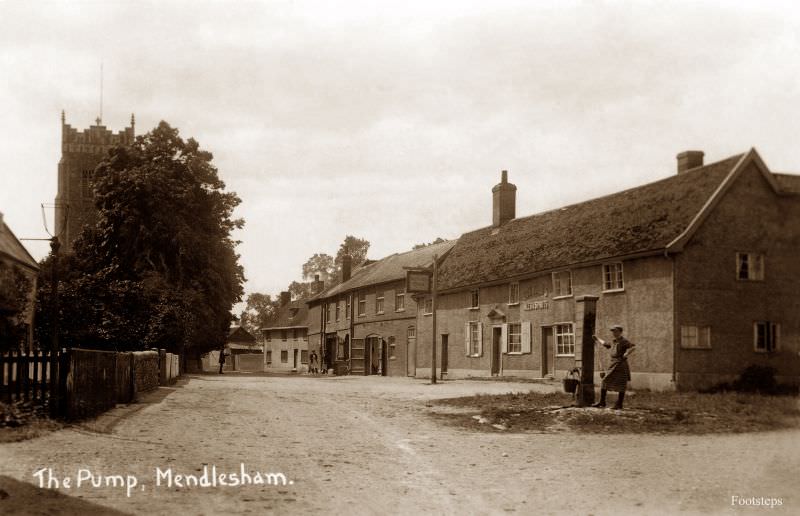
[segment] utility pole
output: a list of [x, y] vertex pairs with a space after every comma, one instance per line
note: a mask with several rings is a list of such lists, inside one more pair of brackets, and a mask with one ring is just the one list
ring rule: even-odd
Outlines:
[[433, 275], [431, 288], [432, 294], [432, 353], [431, 376], [431, 383], [436, 385], [437, 381], [436, 373], [437, 353], [437, 290], [438, 268], [438, 255], [434, 254], [433, 259]]

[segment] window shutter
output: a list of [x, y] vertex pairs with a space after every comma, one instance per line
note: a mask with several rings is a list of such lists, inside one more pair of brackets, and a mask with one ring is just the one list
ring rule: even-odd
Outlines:
[[467, 323], [465, 323], [465, 354], [466, 356], [470, 356], [470, 325], [467, 321]]
[[508, 353], [508, 324], [504, 322], [501, 326], [501, 353]]
[[522, 346], [522, 353], [531, 353], [532, 344], [531, 339], [531, 322], [527, 321], [523, 321], [521, 324], [521, 328], [522, 336], [521, 334]]
[[483, 325], [480, 321], [478, 324], [478, 354], [479, 356], [483, 356]]

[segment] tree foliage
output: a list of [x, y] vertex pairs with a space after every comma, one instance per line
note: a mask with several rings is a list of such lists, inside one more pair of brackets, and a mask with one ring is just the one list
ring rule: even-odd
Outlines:
[[[240, 201], [235, 193], [227, 192], [212, 162], [212, 154], [201, 149], [194, 139], [183, 140], [165, 121], [152, 131], [138, 138], [131, 146], [114, 148], [95, 170], [94, 189], [98, 220], [94, 227], [86, 227], [74, 244], [75, 255], [64, 260], [64, 280], [60, 289], [62, 334], [67, 343], [111, 349], [130, 349], [159, 347], [198, 354], [220, 347], [224, 343], [231, 320], [230, 308], [242, 297], [243, 269], [239, 264], [231, 231], [244, 225], [242, 220], [232, 218], [233, 211]], [[49, 289], [43, 289], [41, 311], [47, 313]], [[73, 302], [81, 309], [76, 322], [69, 315]]]
[[306, 261], [302, 267], [302, 279], [306, 281], [314, 280], [315, 275], [319, 275], [320, 280], [328, 284], [335, 275], [336, 269], [333, 256], [323, 253], [316, 253]]
[[347, 235], [338, 250], [335, 260], [335, 266], [337, 272], [341, 270], [342, 257], [349, 254], [351, 257], [351, 263], [353, 268], [363, 263], [367, 258], [367, 253], [371, 244], [367, 239], [362, 239], [349, 235]]
[[246, 301], [246, 307], [240, 316], [240, 324], [253, 335], [257, 335], [258, 329], [262, 327], [267, 327], [273, 324], [276, 320], [280, 306], [280, 298], [274, 298], [268, 294], [258, 293], [248, 294]]
[[18, 349], [25, 339], [26, 327], [26, 315], [29, 311], [33, 286], [33, 282], [23, 270], [15, 265], [0, 260], [0, 352], [12, 349]]

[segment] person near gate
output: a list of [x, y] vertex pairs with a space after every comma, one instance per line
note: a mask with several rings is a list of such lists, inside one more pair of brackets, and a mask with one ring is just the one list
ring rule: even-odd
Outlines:
[[611, 360], [608, 368], [602, 376], [600, 399], [593, 407], [605, 407], [607, 390], [616, 391], [618, 394], [614, 409], [622, 410], [627, 385], [631, 378], [630, 368], [628, 364], [628, 357], [635, 350], [635, 345], [623, 336], [623, 327], [619, 325], [614, 325], [610, 328], [614, 338], [610, 344], [593, 336], [595, 343], [603, 345], [606, 348], [611, 350]]

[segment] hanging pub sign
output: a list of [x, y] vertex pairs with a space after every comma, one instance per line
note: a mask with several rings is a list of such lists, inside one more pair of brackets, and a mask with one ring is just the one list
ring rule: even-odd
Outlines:
[[406, 292], [411, 293], [430, 293], [432, 280], [430, 271], [420, 270], [406, 270]]

